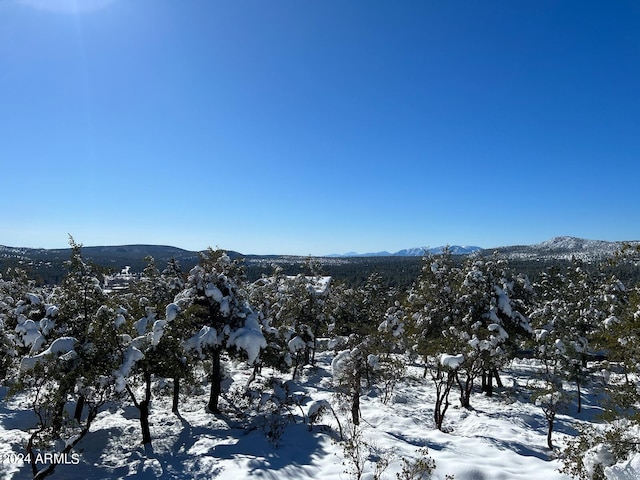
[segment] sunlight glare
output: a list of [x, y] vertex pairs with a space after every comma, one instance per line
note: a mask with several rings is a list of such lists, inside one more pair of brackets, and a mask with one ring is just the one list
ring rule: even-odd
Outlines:
[[41, 10], [44, 10], [56, 13], [63, 13], [76, 14], [98, 10], [106, 7], [116, 1], [114, 0], [20, 0], [21, 4]]

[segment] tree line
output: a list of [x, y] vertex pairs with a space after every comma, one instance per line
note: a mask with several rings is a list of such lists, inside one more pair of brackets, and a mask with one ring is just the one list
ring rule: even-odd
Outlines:
[[[534, 357], [541, 371], [532, 387], [531, 401], [541, 408], [548, 425], [547, 444], [552, 451], [555, 415], [571, 404], [580, 412], [584, 388], [602, 384], [606, 418], [605, 429], [586, 428], [562, 453], [566, 472], [581, 478], [598, 478], [606, 464], [585, 461], [587, 452], [606, 448], [612, 460], [622, 459], [639, 450], [629, 425], [637, 425], [638, 390], [640, 299], [636, 285], [626, 284], [616, 276], [611, 262], [595, 267], [576, 260], [544, 269], [533, 281], [497, 255], [456, 258], [448, 250], [422, 258], [421, 268], [409, 286], [390, 285], [379, 272], [371, 272], [358, 286], [328, 278], [321, 265], [309, 258], [304, 272], [290, 276], [280, 266], [250, 281], [241, 261], [213, 248], [201, 253], [198, 264], [185, 273], [175, 259], [160, 267], [151, 256], [138, 279], [124, 292], [104, 292], [99, 270], [84, 259], [81, 245], [70, 239], [71, 252], [63, 281], [56, 286], [40, 287], [21, 270], [13, 268], [0, 278], [0, 373], [10, 395], [24, 395], [36, 417], [25, 451], [33, 459], [44, 451], [68, 455], [89, 432], [93, 421], [107, 405], [130, 404], [139, 412], [141, 444], [153, 443], [149, 421], [153, 395], [170, 395], [173, 413], [179, 415], [182, 399], [205, 381], [208, 399], [203, 407], [214, 415], [230, 409], [240, 410], [247, 422], [260, 418], [266, 435], [276, 442], [296, 406], [312, 426], [322, 413], [331, 412], [338, 422], [341, 438], [355, 438], [360, 420], [360, 397], [366, 389], [377, 388], [386, 403], [410, 363], [419, 364], [434, 393], [433, 427], [446, 430], [446, 414], [452, 404], [472, 409], [473, 393], [482, 392], [490, 397], [502, 385], [500, 373], [517, 357]], [[316, 364], [318, 352], [331, 352], [335, 406], [325, 402], [313, 403], [292, 393], [291, 383]], [[250, 375], [236, 402], [224, 401], [225, 364], [240, 366]], [[612, 262], [628, 270], [637, 269], [640, 251], [627, 246]], [[32, 460], [33, 478], [43, 478], [55, 472], [55, 463], [43, 466]]]

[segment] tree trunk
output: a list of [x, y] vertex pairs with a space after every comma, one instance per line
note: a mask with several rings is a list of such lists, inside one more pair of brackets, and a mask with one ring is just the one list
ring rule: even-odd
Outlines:
[[143, 445], [151, 445], [151, 435], [150, 431], [149, 418], [151, 395], [151, 374], [147, 372], [144, 373], [145, 387], [145, 397], [138, 405], [142, 435], [142, 441]]
[[54, 433], [58, 433], [61, 430], [63, 422], [65, 402], [64, 400], [59, 400], [61, 401], [56, 402], [53, 416], [51, 424]]
[[172, 413], [178, 414], [179, 397], [180, 387], [180, 378], [178, 377], [174, 377], [173, 382], [173, 394], [172, 409]]
[[149, 401], [145, 399], [139, 403], [139, 409], [140, 421], [142, 433], [142, 441], [143, 445], [151, 444], [151, 437], [149, 421]]
[[252, 372], [246, 384], [246, 388], [248, 391], [249, 386], [254, 382], [257, 376], [259, 368], [257, 361], [253, 366]]
[[554, 420], [555, 414], [551, 414], [547, 416], [548, 423], [547, 442], [548, 448], [553, 451], [552, 435], [554, 424]]
[[295, 355], [294, 363], [295, 363], [292, 375], [292, 381], [295, 381], [297, 376], [298, 369], [301, 361], [301, 352], [297, 351]]
[[486, 395], [490, 397], [493, 395], [493, 372], [488, 370], [487, 374], [486, 391]]
[[576, 382], [577, 386], [577, 401], [578, 399], [577, 408], [577, 413], [581, 413], [582, 402], [581, 399], [581, 388], [580, 381], [578, 378]]
[[354, 425], [359, 425], [360, 397], [361, 375], [359, 371], [354, 375], [353, 394], [352, 405], [351, 409], [352, 419]]
[[[54, 462], [39, 471], [37, 469], [37, 464], [33, 450], [33, 436], [32, 434], [27, 445], [27, 454], [29, 457], [32, 468], [33, 478], [35, 480], [41, 480], [53, 474], [58, 464]], [[81, 430], [80, 434], [74, 437], [73, 441], [67, 443], [60, 453], [64, 456], [71, 454], [73, 449], [89, 432], [92, 423], [98, 412], [98, 407], [91, 407], [90, 405], [85, 426]]]
[[438, 430], [442, 431], [442, 428], [446, 412], [450, 404], [448, 400], [449, 394], [454, 382], [455, 376], [455, 372], [448, 372], [447, 375], [446, 381], [444, 380], [442, 371], [432, 377], [436, 387], [436, 401], [434, 409], [434, 422]]
[[85, 399], [84, 395], [80, 394], [77, 401], [76, 407], [74, 413], [74, 419], [79, 422], [81, 421], [82, 412], [84, 408], [85, 403]]
[[463, 382], [456, 372], [456, 379], [460, 389], [460, 399], [461, 407], [466, 409], [470, 409], [470, 398], [471, 392], [473, 388], [473, 378], [468, 378]]
[[496, 385], [500, 388], [503, 388], [503, 384], [502, 382], [497, 368], [494, 368], [492, 372], [496, 381]]
[[315, 356], [317, 348], [317, 339], [320, 333], [320, 322], [316, 317], [314, 324], [313, 339], [312, 356], [311, 354], [310, 364], [315, 367]]
[[209, 401], [207, 407], [209, 411], [216, 414], [220, 413], [218, 405], [219, 399], [221, 392], [222, 373], [221, 364], [221, 352], [220, 348], [216, 348], [213, 353], [212, 358], [211, 384]]
[[312, 351], [311, 347], [307, 346], [305, 349], [304, 356], [304, 364], [307, 365], [311, 364], [311, 355]]

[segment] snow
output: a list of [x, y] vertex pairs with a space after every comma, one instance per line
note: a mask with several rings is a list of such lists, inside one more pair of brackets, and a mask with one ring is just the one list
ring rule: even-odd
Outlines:
[[[353, 478], [345, 472], [349, 461], [339, 437], [339, 429], [334, 410], [346, 434], [348, 416], [334, 396], [331, 376], [349, 361], [351, 351], [345, 350], [336, 356], [330, 351], [317, 353], [318, 368], [306, 370], [297, 382], [287, 381], [291, 373], [283, 373], [277, 398], [300, 394], [301, 408], [294, 406], [284, 416], [284, 427], [276, 443], [267, 437], [268, 420], [247, 425], [241, 416], [234, 416], [233, 385], [245, 385], [250, 373], [244, 362], [228, 362], [227, 375], [235, 381], [221, 400], [222, 415], [209, 414], [204, 407], [208, 397], [207, 387], [185, 394], [180, 398], [180, 417], [171, 413], [171, 396], [154, 393], [150, 419], [153, 447], [145, 449], [140, 444], [140, 427], [136, 409], [126, 404], [107, 405], [98, 415], [89, 433], [76, 447], [80, 462], [59, 465], [51, 478], [70, 480], [100, 479], [189, 480], [216, 478], [220, 480], [290, 480], [307, 479], [347, 480]], [[375, 444], [377, 455], [389, 457], [390, 463], [380, 480], [394, 480], [401, 471], [403, 459], [410, 461], [419, 457], [418, 449], [425, 448], [437, 465], [431, 480], [444, 480], [448, 474], [458, 480], [571, 480], [557, 470], [562, 464], [546, 446], [546, 422], [542, 409], [531, 402], [529, 386], [544, 368], [533, 360], [516, 360], [500, 375], [507, 388], [498, 390], [493, 398], [477, 392], [471, 396], [472, 410], [458, 408], [454, 391], [445, 421], [446, 433], [435, 429], [433, 421], [434, 389], [430, 380], [422, 377], [422, 365], [407, 363], [407, 373], [398, 383], [391, 401], [385, 405], [376, 389], [363, 389], [360, 406], [362, 416], [361, 429], [366, 454], [362, 480], [373, 480], [375, 465], [366, 444]], [[0, 403], [0, 457], [6, 459], [12, 454], [23, 454], [28, 430], [34, 426], [34, 415], [23, 398], [17, 396]], [[575, 402], [557, 416], [553, 442], [561, 446], [575, 434], [574, 425], [592, 417], [599, 409], [595, 395], [584, 390], [584, 414], [575, 417]], [[627, 461], [605, 469], [609, 480], [639, 479], [640, 457], [634, 456]], [[32, 477], [29, 464], [4, 462], [0, 466], [0, 477], [4, 480], [24, 480]], [[121, 372], [133, 366], [143, 353], [129, 348]], [[608, 451], [598, 450], [588, 453], [587, 462], [609, 461]], [[71, 338], [51, 345], [50, 350], [60, 354], [74, 345]], [[276, 372], [265, 368], [252, 385], [266, 383]], [[461, 355], [441, 356], [440, 361], [452, 367]], [[256, 326], [251, 321], [244, 326], [251, 330]], [[7, 394], [3, 387], [0, 396]]]
[[121, 313], [117, 315], [114, 321], [114, 325], [116, 329], [117, 329], [126, 324], [126, 320], [124, 316]]
[[261, 350], [267, 347], [267, 343], [262, 333], [257, 315], [253, 314], [247, 316], [244, 327], [237, 329], [231, 334], [227, 343], [227, 347], [235, 345], [239, 349], [244, 350], [247, 354], [249, 364], [253, 364], [256, 360]]
[[220, 311], [221, 315], [225, 317], [229, 317], [231, 313], [231, 309], [228, 297], [224, 297], [221, 301], [220, 304]]
[[498, 307], [503, 313], [509, 317], [513, 317], [513, 312], [509, 298], [506, 293], [502, 289], [495, 285], [494, 289], [498, 297]]
[[221, 291], [216, 285], [212, 283], [208, 283], [205, 288], [205, 295], [210, 298], [212, 298], [215, 302], [220, 303], [223, 301], [223, 295]]
[[548, 337], [550, 333], [548, 330], [544, 329], [537, 329], [539, 330], [535, 330], [536, 341], [540, 342], [545, 340]]
[[149, 311], [146, 316], [141, 318], [134, 323], [134, 327], [135, 327], [139, 335], [144, 335], [147, 329], [147, 327], [150, 323], [152, 325], [155, 320], [155, 312]]
[[221, 343], [222, 339], [218, 337], [216, 329], [209, 326], [203, 326], [197, 334], [187, 340], [186, 344], [189, 349], [197, 351], [201, 356], [203, 353], [203, 348], [219, 346]]
[[367, 357], [367, 363], [373, 370], [377, 370], [380, 369], [380, 363], [378, 355], [370, 354]]
[[331, 370], [333, 377], [337, 380], [349, 373], [351, 357], [351, 350], [343, 350], [336, 355], [333, 359], [331, 363]]
[[[91, 478], [197, 479], [214, 478], [221, 480], [272, 479], [292, 480], [306, 478], [345, 480], [352, 477], [345, 473], [347, 459], [339, 439], [337, 422], [330, 410], [334, 409], [345, 426], [346, 421], [331, 393], [330, 368], [349, 357], [349, 351], [343, 351], [335, 360], [330, 352], [320, 353], [318, 371], [291, 387], [305, 394], [309, 399], [304, 409], [307, 418], [313, 418], [312, 426], [307, 425], [298, 411], [297, 423], [287, 423], [277, 445], [271, 443], [260, 428], [246, 429], [227, 414], [215, 417], [204, 409], [207, 393], [188, 395], [181, 399], [179, 418], [170, 412], [170, 396], [157, 396], [150, 416], [153, 448], [146, 450], [140, 446], [139, 422], [134, 410], [118, 407], [105, 409], [98, 415], [89, 435], [78, 444], [79, 464], [59, 465], [53, 478], [76, 480]], [[388, 455], [391, 461], [381, 480], [392, 480], [401, 471], [402, 459], [417, 459], [419, 448], [428, 448], [428, 453], [436, 464], [433, 480], [444, 480], [446, 475], [454, 475], [456, 479], [511, 480], [570, 480], [557, 471], [561, 464], [546, 447], [546, 424], [540, 408], [525, 400], [525, 395], [506, 391], [492, 399], [476, 393], [472, 397], [473, 411], [452, 407], [447, 414], [447, 434], [435, 429], [432, 418], [434, 397], [432, 384], [421, 376], [421, 367], [409, 365], [406, 377], [397, 387], [395, 400], [385, 405], [374, 391], [364, 391], [361, 400], [363, 440], [370, 444], [375, 443], [379, 455]], [[32, 413], [16, 398], [2, 406], [0, 413], [0, 454], [21, 453], [26, 436], [23, 430], [32, 423]], [[537, 372], [535, 365], [518, 360], [502, 377], [506, 385], [515, 385], [524, 392], [527, 383]], [[638, 478], [640, 460], [633, 456], [628, 462], [606, 469], [610, 479]], [[3, 478], [19, 480], [31, 478], [29, 464], [1, 464]], [[571, 425], [575, 420], [568, 415], [558, 415], [558, 429], [553, 438], [559, 443], [570, 437]], [[242, 386], [248, 374], [238, 362], [229, 373]], [[372, 480], [375, 464], [367, 460], [362, 479]], [[589, 461], [606, 460], [607, 451], [593, 452]], [[585, 411], [597, 409], [597, 405], [585, 405]], [[229, 412], [234, 410], [225, 402], [222, 409]], [[458, 355], [450, 355], [440, 360], [455, 359]], [[128, 354], [130, 361], [140, 354]], [[55, 349], [64, 347], [62, 341]]]
[[323, 410], [331, 409], [331, 405], [328, 401], [323, 399], [324, 400], [319, 400], [312, 403], [309, 407], [307, 413], [307, 417], [312, 418], [317, 417]]
[[620, 320], [615, 316], [611, 316], [604, 320], [604, 325], [606, 329], [610, 328], [616, 324], [620, 323]]
[[321, 276], [319, 277], [315, 277], [311, 283], [313, 290], [316, 295], [322, 296], [327, 293], [330, 286], [331, 276]]
[[26, 293], [25, 296], [29, 303], [36, 306], [41, 304], [41, 300], [40, 298], [37, 294], [31, 293]]
[[288, 344], [288, 348], [291, 353], [295, 353], [299, 351], [304, 350], [306, 347], [306, 343], [300, 336], [296, 336], [289, 340]]
[[[308, 291], [313, 293], [318, 296], [323, 296], [328, 293], [332, 278], [331, 276], [306, 276], [304, 277], [307, 282], [307, 287]], [[295, 281], [297, 277], [295, 276], [286, 276], [287, 280], [291, 281]]]
[[15, 330], [20, 336], [22, 345], [26, 347], [31, 347], [38, 341], [41, 336], [39, 324], [29, 319], [21, 313], [17, 318], [17, 323]]
[[130, 345], [125, 351], [122, 365], [119, 368], [114, 374], [116, 379], [116, 390], [120, 392], [124, 391], [126, 387], [126, 379], [133, 368], [136, 362], [144, 358], [144, 354], [139, 349], [132, 345]]
[[159, 343], [162, 336], [164, 332], [164, 327], [166, 326], [167, 320], [156, 320], [153, 325], [152, 332], [152, 346], [156, 347]]
[[46, 350], [42, 353], [45, 354], [50, 353], [55, 354], [66, 353], [74, 349], [74, 348], [78, 340], [72, 337], [60, 337], [52, 342], [51, 346]]
[[444, 367], [452, 369], [456, 369], [461, 365], [464, 360], [464, 355], [462, 354], [451, 355], [447, 354], [441, 354], [439, 360], [440, 364]]
[[165, 317], [168, 322], [172, 322], [176, 318], [180, 311], [180, 309], [178, 305], [174, 303], [171, 303], [166, 307], [165, 312]]
[[20, 369], [21, 371], [25, 371], [34, 368], [36, 364], [44, 360], [49, 355], [57, 355], [60, 357], [73, 351], [77, 343], [77, 339], [72, 337], [60, 337], [52, 342], [48, 348], [39, 354], [25, 357], [21, 360]]
[[498, 324], [491, 324], [487, 327], [489, 331], [491, 331], [497, 333], [500, 338], [504, 340], [508, 339], [509, 337], [508, 333]]
[[58, 315], [59, 311], [58, 307], [54, 305], [47, 305], [46, 308], [45, 313], [46, 311], [45, 316], [49, 318], [54, 318]]
[[553, 392], [549, 392], [536, 398], [534, 404], [537, 406], [551, 405], [555, 405], [559, 403], [562, 399], [562, 393], [557, 391]]

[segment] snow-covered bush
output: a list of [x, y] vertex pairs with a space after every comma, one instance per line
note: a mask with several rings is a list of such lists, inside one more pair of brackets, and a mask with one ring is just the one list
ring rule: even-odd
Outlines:
[[429, 456], [428, 448], [424, 447], [417, 450], [418, 457], [413, 459], [404, 458], [401, 460], [402, 468], [396, 478], [399, 480], [426, 480], [430, 479], [436, 467], [435, 461]]

